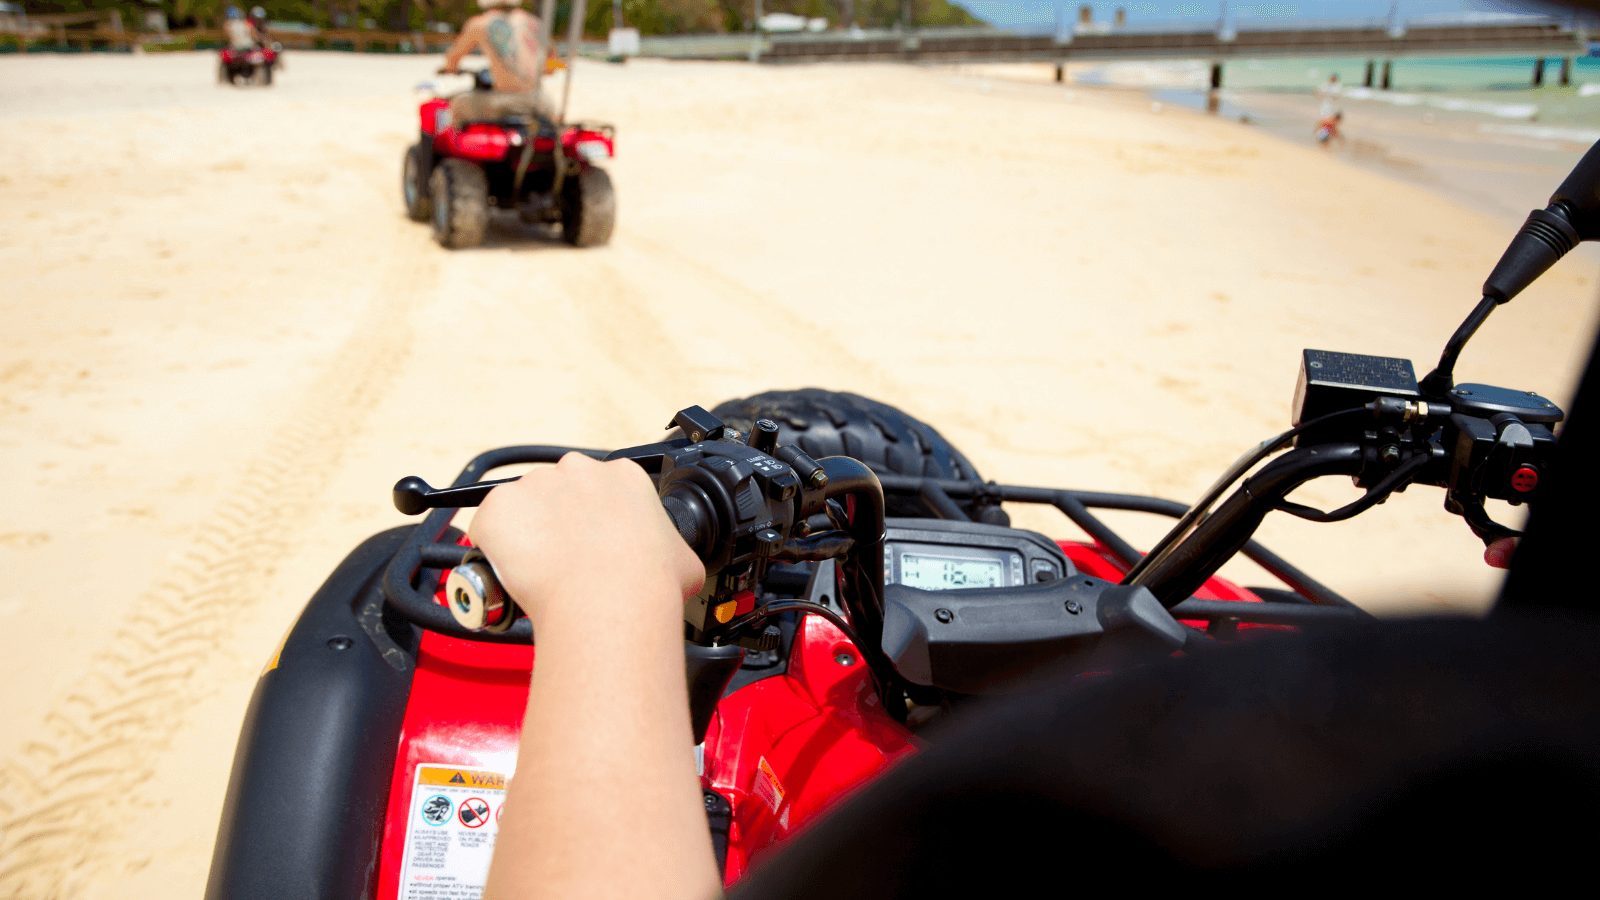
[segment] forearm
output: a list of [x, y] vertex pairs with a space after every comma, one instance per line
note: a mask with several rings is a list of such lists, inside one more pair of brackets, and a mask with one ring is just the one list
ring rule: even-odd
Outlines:
[[452, 44], [446, 55], [443, 68], [449, 70], [455, 69], [461, 61], [474, 47], [474, 41], [469, 31], [463, 31]]
[[[674, 586], [663, 579], [648, 579], [650, 585], [633, 591], [636, 602], [593, 613], [576, 593], [536, 621], [536, 662], [518, 760], [489, 884], [489, 896], [499, 900], [522, 897], [612, 897], [705, 900], [720, 890], [693, 760], [678, 604]], [[626, 648], [626, 658], [618, 660], [615, 649]]]

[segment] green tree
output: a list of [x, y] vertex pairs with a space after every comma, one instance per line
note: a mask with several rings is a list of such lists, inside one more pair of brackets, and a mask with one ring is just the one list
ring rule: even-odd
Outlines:
[[[456, 27], [478, 11], [475, 0], [159, 0], [148, 4], [138, 0], [24, 0], [25, 11], [35, 14], [64, 13], [119, 10], [126, 28], [140, 29], [146, 10], [165, 10], [173, 27], [220, 26], [228, 6], [264, 6], [270, 20], [302, 22], [322, 27], [357, 27], [368, 18], [389, 31], [422, 28], [427, 22], [443, 22]], [[624, 23], [650, 35], [737, 32], [753, 27], [754, 0], [623, 0]], [[902, 0], [763, 0], [763, 10], [827, 19], [836, 28], [853, 23], [865, 27], [889, 27], [899, 22]], [[964, 9], [947, 0], [910, 0], [918, 26], [946, 26], [982, 24]], [[604, 36], [612, 25], [611, 0], [590, 0], [584, 19], [584, 32], [591, 37]], [[557, 0], [556, 33], [564, 35], [574, 0]], [[538, 13], [541, 0], [523, 0], [530, 9]]]

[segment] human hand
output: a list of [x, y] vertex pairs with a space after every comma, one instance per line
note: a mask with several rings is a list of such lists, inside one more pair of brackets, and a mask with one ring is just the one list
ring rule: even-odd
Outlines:
[[470, 530], [473, 542], [490, 558], [506, 592], [529, 614], [537, 630], [553, 606], [567, 603], [588, 615], [604, 612], [634, 613], [651, 594], [668, 593], [679, 601], [697, 592], [706, 578], [703, 564], [677, 533], [644, 470], [631, 460], [600, 462], [578, 453], [568, 453], [553, 467], [537, 467], [518, 481], [493, 488], [475, 515]]

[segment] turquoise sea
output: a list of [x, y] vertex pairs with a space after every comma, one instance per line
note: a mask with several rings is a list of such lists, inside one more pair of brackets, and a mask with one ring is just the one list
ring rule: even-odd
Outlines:
[[[1573, 60], [1569, 85], [1559, 85], [1559, 58], [1547, 58], [1543, 86], [1532, 86], [1535, 58], [1530, 56], [1403, 58], [1392, 61], [1390, 90], [1363, 87], [1366, 57], [1320, 57], [1230, 61], [1224, 64], [1223, 113], [1231, 117], [1271, 118], [1271, 110], [1298, 94], [1310, 98], [1335, 73], [1342, 80], [1343, 106], [1412, 110], [1419, 116], [1439, 116], [1479, 122], [1489, 129], [1528, 136], [1588, 143], [1600, 139], [1600, 57], [1579, 57]], [[1121, 62], [1086, 66], [1073, 73], [1075, 83], [1146, 88], [1160, 101], [1194, 107], [1204, 106], [1209, 65], [1201, 61], [1180, 62]]]
[[[1530, 91], [1535, 58], [1530, 56], [1490, 56], [1486, 57], [1421, 57], [1396, 59], [1392, 63], [1393, 89], [1403, 91], [1464, 91], [1512, 94]], [[1246, 60], [1228, 63], [1225, 68], [1226, 86], [1243, 90], [1280, 89], [1295, 90], [1314, 90], [1331, 74], [1338, 74], [1347, 85], [1359, 85], [1363, 79], [1366, 57], [1332, 57], [1308, 59]], [[1574, 59], [1572, 78], [1573, 84], [1600, 84], [1600, 57], [1586, 57]], [[1546, 86], [1554, 86], [1559, 66], [1559, 59], [1549, 57], [1546, 64]]]
[[1596, 139], [1600, 139], [1600, 57], [1579, 57], [1573, 60], [1569, 86], [1558, 85], [1560, 59], [1546, 59], [1543, 86], [1532, 86], [1536, 60], [1530, 56], [1404, 58], [1393, 61], [1391, 89], [1363, 88], [1366, 59], [1349, 57], [1287, 60], [1245, 60], [1225, 65], [1224, 88], [1233, 93], [1263, 92], [1314, 93], [1333, 73], [1338, 75], [1350, 99], [1482, 116], [1486, 119], [1596, 132]]
[[[1525, 215], [1531, 198], [1544, 197], [1588, 147], [1600, 139], [1600, 58], [1575, 58], [1569, 86], [1558, 84], [1560, 59], [1547, 59], [1543, 86], [1532, 87], [1533, 56], [1492, 56], [1400, 59], [1393, 62], [1390, 90], [1363, 87], [1365, 57], [1334, 57], [1231, 61], [1225, 64], [1219, 116], [1313, 147], [1315, 126], [1322, 114], [1318, 90], [1335, 73], [1343, 83], [1336, 105], [1344, 114], [1345, 140], [1322, 149], [1351, 161], [1447, 192], [1487, 212], [1513, 219]], [[1210, 65], [1203, 61], [1123, 62], [1073, 67], [1074, 83], [1137, 89], [1150, 95], [1153, 110], [1166, 106], [1205, 108]]]

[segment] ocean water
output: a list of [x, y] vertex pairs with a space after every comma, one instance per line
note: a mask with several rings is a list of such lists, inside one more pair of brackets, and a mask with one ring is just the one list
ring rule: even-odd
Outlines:
[[[1558, 85], [1559, 59], [1547, 59], [1543, 86], [1533, 87], [1534, 56], [1491, 56], [1399, 59], [1392, 63], [1391, 90], [1363, 87], [1365, 57], [1342, 57], [1232, 61], [1224, 64], [1223, 115], [1259, 119], [1281, 103], [1261, 103], [1262, 96], [1312, 97], [1331, 75], [1338, 75], [1342, 84], [1341, 106], [1347, 109], [1365, 106], [1414, 111], [1419, 118], [1445, 117], [1477, 123], [1481, 132], [1588, 144], [1600, 139], [1600, 57], [1575, 58], [1569, 86]], [[1074, 82], [1149, 89], [1159, 101], [1194, 107], [1204, 106], [1210, 68], [1204, 61], [1107, 63], [1074, 71]]]
[[[1533, 57], [1498, 56], [1472, 58], [1404, 59], [1394, 62], [1391, 91], [1361, 87], [1366, 59], [1354, 57], [1227, 62], [1217, 116], [1447, 194], [1469, 205], [1514, 224], [1554, 188], [1589, 147], [1600, 140], [1600, 58], [1575, 59], [1571, 85], [1557, 85], [1559, 60], [1548, 61], [1544, 86], [1532, 88]], [[1160, 113], [1164, 107], [1206, 108], [1210, 65], [1202, 61], [1132, 61], [1068, 66], [1073, 83], [1137, 90], [1149, 96], [1151, 112]], [[1331, 74], [1338, 74], [1344, 86], [1337, 103], [1344, 115], [1341, 140], [1320, 146], [1314, 136], [1322, 112], [1317, 90]]]

